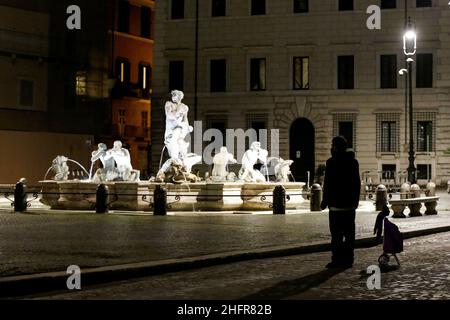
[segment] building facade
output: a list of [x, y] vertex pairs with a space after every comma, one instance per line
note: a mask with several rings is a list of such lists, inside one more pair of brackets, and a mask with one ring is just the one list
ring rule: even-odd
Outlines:
[[[109, 18], [106, 1], [99, 1], [94, 5], [88, 1], [50, 1], [0, 0], [0, 67], [2, 71], [0, 79], [0, 180], [4, 183], [13, 183], [23, 176], [32, 184], [42, 179], [53, 159], [58, 155], [64, 155], [89, 167], [91, 150], [96, 139], [103, 136], [108, 136], [111, 123], [110, 116], [107, 38]], [[73, 4], [79, 5], [82, 9], [82, 30], [70, 30], [66, 27], [67, 7]]]
[[[325, 163], [328, 156], [332, 137], [339, 134], [345, 136], [356, 153], [362, 174], [368, 170], [374, 183], [395, 173], [399, 175], [408, 167], [408, 139], [407, 113], [405, 107], [405, 78], [397, 72], [405, 66], [402, 37], [405, 25], [404, 1], [298, 0], [218, 0], [198, 1], [198, 11], [194, 0], [170, 0], [157, 3], [155, 24], [154, 75], [154, 89], [152, 113], [153, 161], [157, 168], [163, 145], [164, 119], [164, 103], [171, 88], [185, 91], [185, 103], [191, 107], [191, 120], [202, 120], [205, 128], [256, 128], [279, 129], [279, 143], [280, 157], [293, 159], [292, 171], [296, 178], [305, 181], [309, 170], [311, 181], [317, 168]], [[450, 9], [446, 0], [409, 0], [408, 13], [414, 22], [418, 37], [417, 50], [413, 65], [414, 141], [419, 183], [425, 183], [429, 178], [443, 185], [450, 177], [450, 37]], [[381, 6], [381, 30], [369, 30], [366, 25], [368, 7], [374, 4]]]
[[113, 27], [110, 31], [110, 64], [111, 76], [114, 80], [114, 86], [111, 92], [112, 116], [112, 136], [116, 139], [120, 139], [130, 151], [133, 167], [140, 170], [142, 179], [148, 175], [150, 160], [150, 102], [153, 62], [153, 27], [155, 1], [147, 0], [132, 1], [122, 0], [111, 1], [112, 5], [112, 11]]

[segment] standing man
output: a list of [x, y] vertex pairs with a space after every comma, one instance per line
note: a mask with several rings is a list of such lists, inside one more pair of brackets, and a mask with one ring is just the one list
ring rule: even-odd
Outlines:
[[356, 210], [359, 204], [360, 186], [359, 163], [355, 158], [355, 154], [351, 149], [347, 149], [347, 140], [343, 137], [339, 136], [332, 139], [331, 153], [332, 157], [327, 160], [324, 183], [323, 200], [321, 204], [321, 209], [329, 208], [329, 221], [331, 237], [332, 261], [326, 265], [327, 268], [352, 268], [354, 259], [355, 225], [355, 216]]

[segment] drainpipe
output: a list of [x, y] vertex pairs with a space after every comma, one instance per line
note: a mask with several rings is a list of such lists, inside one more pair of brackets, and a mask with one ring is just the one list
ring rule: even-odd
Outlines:
[[194, 120], [196, 121], [198, 118], [198, 44], [199, 22], [199, 0], [196, 0], [196, 6], [195, 27], [195, 64], [194, 69], [195, 67], [194, 84]]

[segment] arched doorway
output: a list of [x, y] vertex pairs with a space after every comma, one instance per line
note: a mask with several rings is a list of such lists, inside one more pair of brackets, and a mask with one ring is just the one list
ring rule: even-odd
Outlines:
[[297, 118], [292, 124], [290, 128], [290, 138], [289, 142], [290, 146], [290, 159], [294, 161], [290, 168], [296, 181], [307, 182], [308, 170], [310, 173], [310, 184], [314, 181], [315, 167], [315, 130], [311, 121], [305, 118]]

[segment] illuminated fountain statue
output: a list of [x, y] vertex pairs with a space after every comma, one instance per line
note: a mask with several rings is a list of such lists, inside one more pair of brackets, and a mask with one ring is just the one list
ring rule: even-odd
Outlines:
[[104, 143], [100, 143], [96, 151], [92, 152], [91, 161], [92, 162], [91, 169], [95, 162], [99, 160], [102, 164], [103, 168], [99, 168], [96, 172], [92, 180], [93, 182], [116, 181], [130, 181], [132, 182], [139, 181], [140, 172], [132, 168], [130, 154], [128, 150], [122, 147], [122, 141], [115, 141], [112, 149], [108, 150]]
[[264, 166], [267, 166], [267, 161], [268, 151], [261, 148], [261, 143], [256, 141], [251, 144], [250, 149], [245, 152], [242, 159], [242, 166], [240, 170], [238, 175], [239, 179], [248, 182], [266, 182], [266, 178], [262, 172], [254, 168], [258, 161], [262, 162]]
[[[192, 166], [201, 161], [202, 157], [193, 153], [188, 153], [189, 143], [185, 140], [188, 134], [189, 134], [193, 131], [193, 127], [189, 125], [188, 118], [189, 107], [181, 102], [184, 96], [183, 91], [174, 90], [171, 92], [172, 96], [172, 101], [167, 101], [165, 105], [166, 125], [164, 139], [165, 148], [168, 151], [170, 159], [165, 162], [161, 167], [154, 180], [157, 181], [174, 182], [173, 176], [176, 171], [177, 176], [185, 177], [186, 182], [188, 180], [192, 181], [197, 180], [191, 172]], [[175, 179], [178, 183], [178, 178]]]
[[215, 182], [228, 181], [234, 181], [236, 176], [233, 172], [229, 173], [227, 169], [228, 163], [232, 163], [233, 164], [237, 162], [234, 158], [232, 154], [228, 152], [227, 148], [223, 146], [220, 148], [220, 152], [215, 155], [213, 159], [213, 164], [214, 164], [211, 177], [208, 179]]

